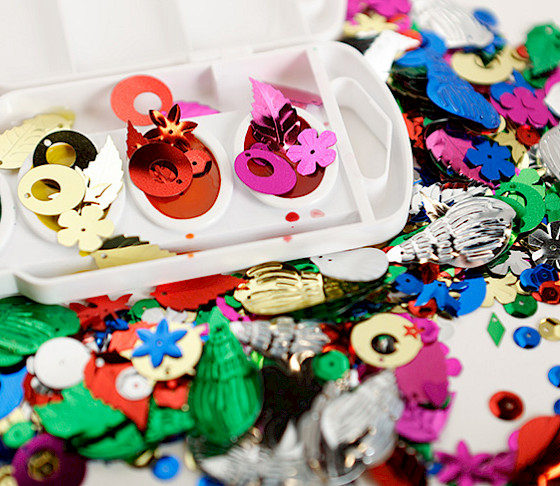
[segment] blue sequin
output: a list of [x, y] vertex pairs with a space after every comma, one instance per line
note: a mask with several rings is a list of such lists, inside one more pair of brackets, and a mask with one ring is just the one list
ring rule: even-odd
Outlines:
[[179, 460], [173, 456], [163, 456], [157, 460], [152, 469], [153, 472], [156, 477], [163, 480], [168, 480], [174, 478], [177, 474], [179, 470], [180, 466]]
[[421, 32], [424, 39], [422, 47], [408, 53], [398, 60], [398, 64], [405, 67], [414, 67], [425, 66], [427, 70], [428, 83], [426, 92], [431, 101], [436, 105], [451, 114], [475, 122], [489, 129], [496, 129], [500, 124], [500, 116], [492, 105], [466, 81], [459, 77], [453, 70], [442, 58], [446, 50], [443, 40], [433, 33]]
[[560, 388], [560, 366], [554, 366], [549, 370], [548, 374], [548, 378], [552, 385], [558, 388]]
[[490, 181], [497, 181], [505, 179], [509, 179], [515, 175], [515, 165], [509, 160], [511, 153], [507, 147], [503, 147], [498, 144], [492, 144], [488, 141], [484, 141], [467, 151], [465, 158], [472, 166], [481, 167], [480, 174]]
[[26, 367], [25, 366], [20, 370], [10, 374], [0, 374], [0, 418], [6, 417], [11, 412], [20, 404], [24, 396], [22, 383], [27, 373]]
[[163, 319], [157, 325], [155, 332], [145, 329], [138, 329], [136, 332], [138, 336], [144, 343], [133, 350], [132, 357], [140, 357], [149, 355], [155, 368], [161, 364], [165, 355], [176, 358], [183, 356], [181, 350], [175, 343], [187, 334], [187, 330], [178, 330], [169, 332], [167, 320]]
[[524, 326], [518, 328], [514, 331], [513, 338], [516, 344], [520, 347], [524, 349], [530, 349], [534, 348], [540, 344], [541, 337], [537, 330], [533, 328]]
[[412, 295], [412, 296], [420, 294], [424, 286], [424, 283], [414, 276], [408, 273], [405, 273], [398, 276], [395, 280], [395, 289], [408, 295]]
[[490, 87], [490, 95], [494, 100], [499, 102], [501, 96], [505, 93], [513, 93], [514, 89], [518, 87], [523, 87], [532, 90], [532, 88], [523, 77], [522, 74], [514, 70], [513, 73], [514, 78], [514, 82], [502, 82], [494, 84]]
[[519, 280], [523, 289], [530, 291], [538, 291], [540, 287], [544, 282], [551, 281], [557, 281], [559, 277], [558, 273], [555, 268], [547, 264], [539, 264], [533, 268], [524, 270], [520, 275]]

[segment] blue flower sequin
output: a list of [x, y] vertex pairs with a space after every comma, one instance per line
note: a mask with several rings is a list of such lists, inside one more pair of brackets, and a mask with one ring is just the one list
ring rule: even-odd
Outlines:
[[498, 181], [502, 179], [509, 179], [515, 175], [515, 165], [509, 160], [511, 154], [509, 149], [498, 144], [493, 144], [485, 140], [467, 151], [465, 158], [472, 166], [481, 167], [480, 174], [490, 181]]

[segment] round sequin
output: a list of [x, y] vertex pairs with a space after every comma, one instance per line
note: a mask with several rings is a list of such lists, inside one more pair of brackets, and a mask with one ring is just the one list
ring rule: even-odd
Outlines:
[[554, 366], [549, 370], [548, 374], [548, 378], [552, 385], [553, 385], [558, 388], [560, 388], [560, 366]]
[[541, 320], [538, 327], [539, 332], [542, 337], [547, 340], [552, 341], [556, 341], [560, 340], [560, 320], [555, 318], [550, 318], [550, 317]]
[[519, 142], [527, 146], [531, 146], [537, 144], [540, 140], [540, 134], [535, 128], [527, 124], [525, 124], [518, 127], [516, 131], [516, 137]]
[[52, 163], [50, 154], [57, 148], [67, 150], [69, 154], [73, 152], [73, 161], [69, 166], [84, 169], [88, 167], [89, 163], [95, 159], [98, 153], [94, 145], [90, 139], [81, 133], [71, 130], [60, 130], [46, 135], [37, 145], [33, 154], [33, 166], [36, 167], [47, 164]]
[[540, 334], [536, 329], [525, 326], [517, 328], [513, 335], [514, 340], [517, 345], [522, 348], [526, 349], [530, 349], [534, 348], [540, 344], [541, 338]]
[[157, 460], [152, 469], [155, 476], [159, 479], [163, 480], [167, 480], [171, 479], [176, 476], [180, 468], [180, 464], [178, 460], [173, 456], [163, 456]]
[[350, 336], [351, 344], [356, 354], [361, 360], [370, 365], [382, 368], [392, 368], [401, 366], [413, 360], [419, 352], [423, 345], [421, 339], [410, 332], [411, 322], [404, 318], [395, 314], [383, 313], [374, 316], [360, 323], [353, 328]]
[[193, 170], [191, 165], [183, 152], [174, 146], [159, 142], [145, 145], [136, 150], [130, 159], [129, 172], [132, 182], [141, 190], [149, 196], [164, 197], [176, 196], [187, 190], [193, 178]]
[[556, 415], [560, 415], [560, 399], [558, 399], [554, 404], [553, 408], [554, 412]]
[[515, 420], [522, 415], [524, 408], [523, 403], [519, 396], [513, 393], [505, 391], [501, 391], [496, 393], [490, 398], [489, 405], [491, 412], [498, 418], [504, 420]]

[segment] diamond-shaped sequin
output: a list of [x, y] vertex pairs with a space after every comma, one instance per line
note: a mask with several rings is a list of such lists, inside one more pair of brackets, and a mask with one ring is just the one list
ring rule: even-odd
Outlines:
[[497, 346], [499, 346], [502, 338], [505, 332], [505, 328], [495, 313], [493, 313], [490, 320], [488, 324], [487, 330], [492, 339]]

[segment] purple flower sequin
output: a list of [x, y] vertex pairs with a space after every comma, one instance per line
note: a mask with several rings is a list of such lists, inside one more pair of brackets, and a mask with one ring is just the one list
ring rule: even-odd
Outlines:
[[514, 122], [521, 125], [527, 123], [532, 125], [537, 128], [542, 128], [550, 124], [555, 126], [558, 122], [548, 108], [544, 101], [545, 95], [544, 90], [532, 90], [528, 88], [519, 86], [515, 88], [512, 93], [508, 92], [503, 93], [499, 99], [499, 103], [494, 102], [493, 105], [501, 115], [508, 118]]

